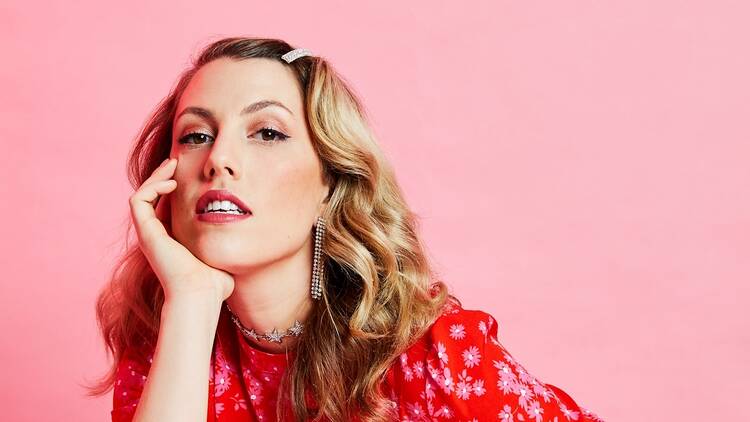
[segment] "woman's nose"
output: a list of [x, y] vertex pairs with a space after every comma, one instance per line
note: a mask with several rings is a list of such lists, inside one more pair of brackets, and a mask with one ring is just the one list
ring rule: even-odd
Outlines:
[[234, 177], [238, 177], [238, 162], [237, 162], [242, 144], [228, 135], [218, 135], [212, 146], [206, 161], [206, 165], [205, 172], [207, 177], [213, 177], [224, 174]]

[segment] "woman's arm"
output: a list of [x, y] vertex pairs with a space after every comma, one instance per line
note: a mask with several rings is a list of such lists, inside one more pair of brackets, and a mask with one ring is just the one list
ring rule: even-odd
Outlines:
[[162, 308], [160, 330], [149, 373], [133, 419], [138, 422], [178, 422], [205, 421], [208, 413], [208, 390], [210, 361], [219, 314], [221, 308], [211, 294], [194, 293], [173, 297], [166, 301]]
[[[166, 197], [177, 188], [177, 181], [172, 179], [177, 167], [177, 159], [166, 159], [141, 185], [130, 198], [131, 213], [141, 249], [163, 288], [165, 301], [162, 306], [159, 333], [152, 363], [133, 420], [140, 422], [205, 421], [208, 414], [208, 386], [211, 354], [222, 303], [234, 290], [234, 279], [231, 273], [207, 265], [196, 257], [183, 245], [171, 236], [164, 224], [170, 199]], [[113, 417], [126, 412], [113, 409]]]

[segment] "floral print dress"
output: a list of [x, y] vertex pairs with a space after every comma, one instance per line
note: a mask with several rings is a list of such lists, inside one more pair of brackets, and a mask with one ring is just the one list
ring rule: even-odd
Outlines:
[[[422, 421], [496, 421], [505, 422], [528, 421], [563, 421], [603, 422], [596, 414], [578, 404], [559, 387], [541, 382], [525, 369], [497, 340], [498, 324], [491, 315], [479, 310], [468, 310], [455, 303], [449, 302], [442, 314], [425, 334], [396, 359], [387, 373], [383, 387], [401, 422]], [[276, 421], [275, 406], [280, 379], [295, 352], [272, 354], [254, 348], [231, 321], [226, 307], [222, 307], [212, 353], [208, 392], [208, 422]], [[131, 421], [144, 386], [153, 357], [153, 350], [127, 349], [119, 362], [113, 395], [112, 422]], [[312, 408], [316, 404], [309, 395], [306, 400]]]

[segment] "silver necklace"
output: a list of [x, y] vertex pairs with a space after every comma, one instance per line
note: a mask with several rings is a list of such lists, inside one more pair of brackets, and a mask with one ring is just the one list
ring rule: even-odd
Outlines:
[[255, 340], [264, 340], [272, 342], [281, 343], [283, 338], [289, 336], [293, 336], [298, 337], [303, 331], [303, 325], [296, 319], [293, 326], [283, 332], [280, 332], [275, 328], [270, 332], [263, 334], [259, 334], [253, 329], [248, 329], [244, 327], [237, 316], [232, 311], [227, 302], [225, 302], [227, 308], [230, 313], [230, 316], [232, 320], [245, 336], [249, 337]]

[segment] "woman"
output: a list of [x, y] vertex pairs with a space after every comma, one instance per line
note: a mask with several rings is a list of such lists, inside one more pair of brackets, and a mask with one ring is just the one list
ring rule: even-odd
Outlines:
[[129, 174], [136, 191], [129, 200], [139, 245], [130, 246], [96, 305], [105, 344], [115, 358], [110, 373], [92, 390], [95, 396], [114, 387], [112, 421], [217, 421], [316, 420], [346, 421], [404, 420], [600, 420], [558, 388], [537, 380], [497, 342], [497, 322], [486, 312], [464, 309], [432, 271], [417, 234], [417, 217], [408, 209], [393, 172], [372, 136], [361, 101], [325, 59], [276, 39], [228, 38], [209, 44], [160, 105], [140, 134], [129, 158]]

